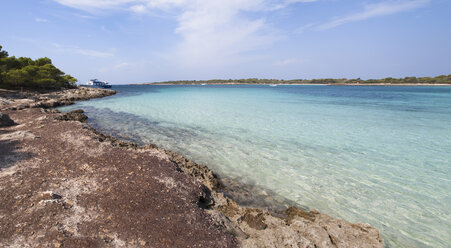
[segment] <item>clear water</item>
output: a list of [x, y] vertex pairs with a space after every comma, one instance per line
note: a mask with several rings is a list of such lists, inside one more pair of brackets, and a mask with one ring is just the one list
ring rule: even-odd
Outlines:
[[393, 247], [451, 247], [451, 87], [311, 86], [116, 86], [120, 93], [112, 97], [82, 102], [64, 109], [84, 108], [92, 123], [105, 131], [144, 143], [152, 143], [178, 152], [200, 163], [207, 165], [220, 175], [263, 188], [298, 203], [348, 221], [369, 223], [380, 230], [387, 245]]

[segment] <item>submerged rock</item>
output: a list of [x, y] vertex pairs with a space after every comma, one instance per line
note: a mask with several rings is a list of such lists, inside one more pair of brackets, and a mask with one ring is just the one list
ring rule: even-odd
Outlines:
[[5, 114], [0, 112], [0, 127], [3, 127], [15, 125], [15, 122], [11, 119], [10, 119], [9, 115]]

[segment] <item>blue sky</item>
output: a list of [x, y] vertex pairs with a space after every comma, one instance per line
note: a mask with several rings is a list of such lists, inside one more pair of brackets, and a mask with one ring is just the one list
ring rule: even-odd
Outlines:
[[369, 1], [337, 0], [2, 0], [0, 20], [0, 45], [12, 55], [36, 58], [46, 56], [51, 58], [56, 66], [84, 82], [93, 77], [116, 83], [138, 83], [171, 80], [197, 79], [262, 78], [294, 79], [303, 78], [372, 78], [418, 76], [434, 76], [451, 73], [451, 0], [379, 0]]

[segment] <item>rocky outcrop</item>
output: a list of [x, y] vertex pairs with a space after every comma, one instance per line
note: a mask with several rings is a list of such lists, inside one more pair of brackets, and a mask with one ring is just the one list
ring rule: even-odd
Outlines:
[[113, 90], [94, 88], [80, 87], [78, 89], [74, 89], [53, 93], [40, 95], [35, 104], [30, 104], [29, 107], [52, 108], [60, 106], [71, 105], [76, 101], [85, 100], [104, 97], [112, 95], [117, 93]]
[[15, 124], [13, 120], [11, 119], [10, 119], [9, 115], [5, 114], [0, 112], [0, 127], [13, 126]]
[[[75, 101], [86, 100], [104, 97], [116, 94], [116, 91], [107, 89], [94, 88], [82, 87], [78, 87], [80, 88], [44, 93], [28, 92], [19, 94], [19, 93], [12, 91], [6, 91], [4, 90], [0, 91], [0, 98], [2, 98], [2, 101], [0, 101], [0, 106], [4, 109], [17, 110], [21, 110], [27, 108], [54, 108], [59, 106], [72, 105]], [[8, 106], [5, 108], [1, 106]]]

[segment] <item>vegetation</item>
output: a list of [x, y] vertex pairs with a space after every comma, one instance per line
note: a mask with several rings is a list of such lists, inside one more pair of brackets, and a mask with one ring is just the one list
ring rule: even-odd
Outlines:
[[160, 82], [155, 84], [223, 84], [328, 84], [332, 85], [349, 84], [363, 84], [361, 85], [370, 84], [394, 84], [392, 85], [401, 84], [451, 84], [451, 74], [449, 75], [443, 75], [435, 77], [422, 77], [418, 78], [414, 77], [408, 77], [396, 79], [396, 78], [373, 79], [363, 80], [359, 78], [355, 79], [334, 79], [330, 78], [320, 79], [314, 79], [310, 80], [304, 79], [284, 80], [272, 79], [260, 79], [254, 78], [233, 80], [235, 79], [223, 80], [217, 79], [213, 80], [197, 81], [198, 80], [188, 81], [174, 81]]
[[17, 58], [13, 56], [9, 56], [7, 52], [3, 50], [0, 44], [0, 88], [12, 89], [48, 90], [66, 88], [74, 88], [77, 81], [74, 77], [67, 75], [53, 65], [51, 59], [46, 57], [33, 60], [31, 58], [23, 57]]

